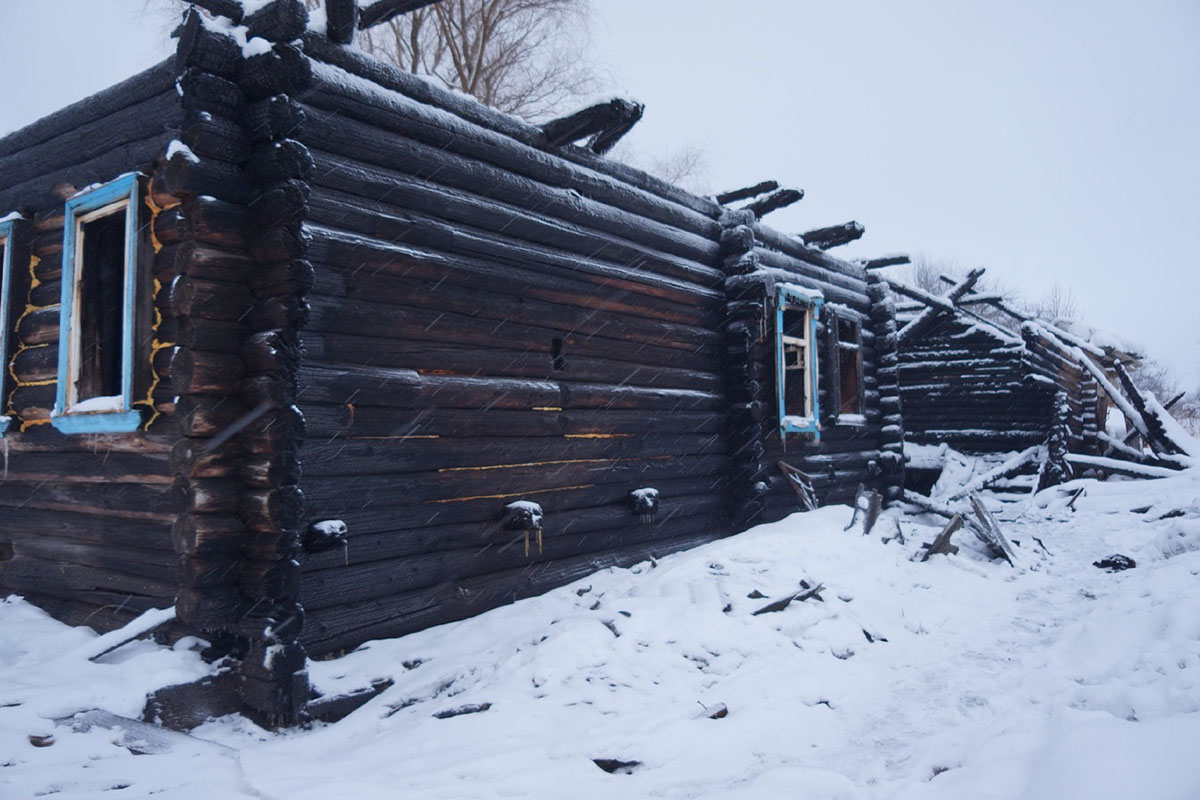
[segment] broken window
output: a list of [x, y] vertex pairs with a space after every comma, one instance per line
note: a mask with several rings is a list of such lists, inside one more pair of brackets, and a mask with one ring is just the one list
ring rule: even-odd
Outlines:
[[782, 435], [790, 433], [808, 433], [819, 436], [816, 350], [814, 344], [816, 336], [816, 321], [823, 298], [819, 292], [790, 284], [782, 284], [779, 289], [776, 317], [777, 385], [780, 427]]
[[[7, 364], [10, 320], [9, 311], [14, 251], [14, 232], [19, 216], [11, 215], [0, 221], [0, 363]], [[0, 374], [0, 397], [7, 397], [6, 387], [8, 370], [4, 369]], [[10, 421], [8, 416], [0, 417], [0, 434], [7, 430]]]
[[136, 292], [139, 188], [137, 176], [132, 174], [81, 193], [67, 201], [64, 228], [63, 279], [57, 397], [53, 425], [64, 433], [134, 431], [140, 423], [140, 414], [132, 408], [133, 376], [134, 305]]
[[838, 315], [833, 322], [836, 339], [838, 395], [838, 414], [843, 422], [852, 421], [856, 418], [861, 418], [864, 412], [862, 347], [861, 342], [861, 325], [857, 320]]

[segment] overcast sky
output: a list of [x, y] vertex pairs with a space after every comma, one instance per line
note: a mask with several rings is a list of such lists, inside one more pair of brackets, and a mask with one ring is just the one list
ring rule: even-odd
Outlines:
[[[1200, 2], [1193, 0], [1034, 2], [791, 0], [595, 0], [594, 46], [614, 90], [647, 103], [646, 117], [630, 137], [636, 149], [656, 156], [690, 144], [704, 147], [712, 190], [733, 188], [770, 178], [806, 189], [806, 199], [767, 218], [774, 226], [791, 233], [855, 219], [867, 226], [863, 241], [838, 250], [845, 256], [871, 256], [899, 250], [966, 267], [978, 266], [1034, 299], [1058, 283], [1074, 292], [1084, 320], [1138, 342], [1174, 367], [1192, 388], [1200, 382], [1200, 267], [1195, 240], [1200, 233]], [[0, 69], [6, 77], [0, 131], [11, 130], [129, 75], [167, 53], [162, 0], [0, 0]]]

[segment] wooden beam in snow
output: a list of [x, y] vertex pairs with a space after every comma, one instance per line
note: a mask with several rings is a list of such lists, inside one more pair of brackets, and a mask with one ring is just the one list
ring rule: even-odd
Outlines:
[[792, 188], [781, 188], [769, 194], [746, 205], [744, 209], [752, 212], [756, 219], [760, 219], [767, 214], [773, 211], [790, 205], [802, 199], [804, 195], [803, 190]]

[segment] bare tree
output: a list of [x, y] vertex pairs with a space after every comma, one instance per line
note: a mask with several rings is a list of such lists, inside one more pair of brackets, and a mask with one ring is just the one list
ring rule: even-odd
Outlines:
[[1079, 310], [1077, 301], [1071, 289], [1063, 286], [1056, 281], [1047, 295], [1040, 301], [1033, 304], [1029, 307], [1030, 313], [1037, 318], [1051, 322], [1057, 319], [1074, 319], [1079, 317]]
[[[593, 79], [586, 57], [589, 16], [588, 0], [444, 0], [397, 17], [358, 35], [358, 43], [364, 50], [409, 72], [431, 77], [448, 87], [471, 95], [488, 106], [529, 119], [554, 114], [592, 89]], [[321, 5], [320, 0], [307, 0], [311, 8]]]
[[673, 150], [657, 154], [648, 154], [639, 149], [627, 139], [622, 139], [606, 156], [649, 173], [665, 181], [679, 186], [696, 194], [706, 194], [710, 192], [708, 169], [708, 150], [703, 146], [693, 142], [684, 144]]

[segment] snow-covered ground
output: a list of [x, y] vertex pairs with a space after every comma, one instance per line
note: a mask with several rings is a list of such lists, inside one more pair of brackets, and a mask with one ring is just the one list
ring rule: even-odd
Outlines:
[[[17, 598], [0, 602], [0, 797], [118, 797], [307, 799], [442, 798], [995, 798], [1196, 800], [1200, 789], [1200, 469], [1159, 481], [1076, 482], [1087, 489], [1071, 511], [1061, 488], [998, 511], [1006, 535], [1019, 542], [1017, 567], [989, 560], [968, 532], [955, 534], [962, 551], [921, 563], [909, 560], [937, 531], [937, 521], [886, 513], [869, 536], [845, 530], [850, 508], [825, 508], [632, 569], [604, 571], [567, 587], [469, 620], [366, 646], [345, 658], [312, 664], [314, 683], [326, 693], [352, 690], [382, 676], [396, 679], [391, 688], [340, 723], [272, 735], [235, 716], [211, 721], [166, 753], [133, 756], [119, 732], [96, 726], [82, 733], [52, 720], [94, 707], [137, 717], [146, 691], [201, 675], [208, 669], [184, 641], [172, 650], [140, 642], [88, 663], [90, 632], [62, 627]], [[825, 587], [821, 595], [770, 613], [752, 612], [801, 589], [800, 581]], [[1091, 562], [1119, 552], [1136, 559], [1137, 568], [1111, 574]], [[438, 719], [435, 713], [490, 703], [485, 711]], [[609, 775], [593, 759], [637, 763]], [[52, 746], [33, 747], [28, 736], [53, 733]]]

